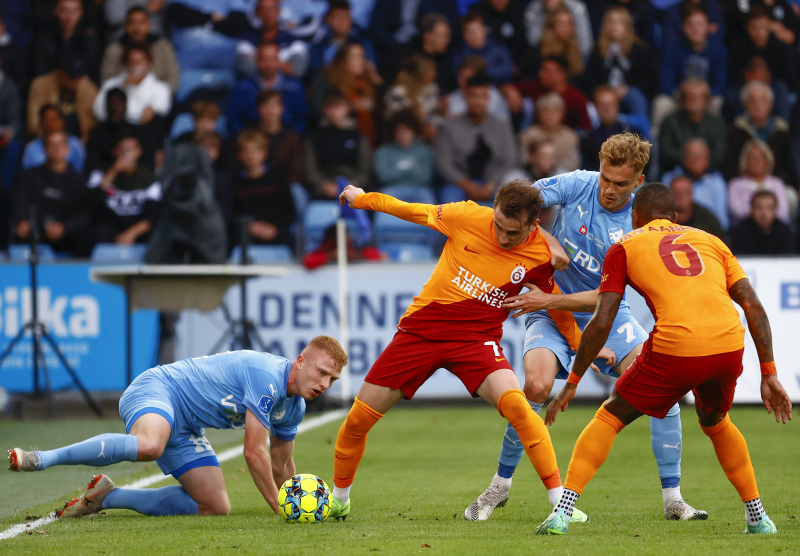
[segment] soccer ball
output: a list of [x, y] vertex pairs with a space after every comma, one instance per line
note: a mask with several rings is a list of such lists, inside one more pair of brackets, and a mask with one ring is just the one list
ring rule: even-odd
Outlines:
[[320, 478], [311, 474], [299, 474], [290, 478], [279, 488], [278, 501], [280, 513], [287, 522], [311, 523], [323, 521], [328, 515], [330, 511], [330, 491], [326, 483]]

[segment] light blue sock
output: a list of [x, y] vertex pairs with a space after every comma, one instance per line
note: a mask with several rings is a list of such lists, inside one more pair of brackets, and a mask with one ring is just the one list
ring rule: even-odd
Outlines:
[[151, 516], [198, 515], [198, 505], [181, 486], [176, 485], [155, 489], [129, 489], [117, 488], [108, 494], [102, 504], [102, 509], [127, 509]]
[[651, 418], [650, 424], [652, 449], [658, 466], [659, 476], [662, 483], [662, 488], [672, 488], [678, 486], [681, 474], [680, 466], [682, 451], [682, 428], [679, 405], [675, 404], [664, 419]]
[[[499, 458], [498, 475], [504, 478], [511, 478], [523, 455], [524, 449], [516, 431], [509, 422], [506, 429]], [[534, 412], [538, 414], [544, 404], [532, 402], [527, 400]]]
[[35, 452], [39, 457], [39, 470], [58, 465], [75, 465], [104, 466], [124, 461], [136, 461], [138, 454], [138, 439], [132, 435], [110, 433], [97, 436], [72, 445], [52, 450]]

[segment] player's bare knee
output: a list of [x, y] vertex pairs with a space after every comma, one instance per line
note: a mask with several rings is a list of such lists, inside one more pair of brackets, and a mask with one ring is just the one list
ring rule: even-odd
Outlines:
[[198, 511], [200, 515], [229, 515], [231, 507], [228, 497], [225, 495], [216, 498], [213, 500], [202, 503], [198, 503]]
[[523, 390], [527, 399], [535, 403], [544, 403], [546, 400], [552, 388], [552, 381], [543, 380], [537, 377], [526, 380]]
[[165, 447], [159, 442], [146, 437], [138, 437], [138, 454], [137, 461], [153, 461], [159, 459], [163, 453]]

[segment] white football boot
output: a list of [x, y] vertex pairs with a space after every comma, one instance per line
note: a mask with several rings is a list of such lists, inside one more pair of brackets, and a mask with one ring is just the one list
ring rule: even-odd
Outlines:
[[58, 518], [76, 518], [97, 513], [102, 509], [102, 504], [107, 495], [112, 491], [117, 488], [108, 476], [102, 474], [93, 477], [91, 481], [88, 483], [86, 491], [80, 496], [71, 500], [66, 502], [64, 507], [56, 513]]

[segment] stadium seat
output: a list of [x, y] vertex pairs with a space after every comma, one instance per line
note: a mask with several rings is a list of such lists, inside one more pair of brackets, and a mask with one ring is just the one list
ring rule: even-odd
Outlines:
[[183, 69], [180, 74], [180, 83], [178, 89], [175, 94], [175, 98], [178, 103], [182, 102], [194, 91], [201, 88], [208, 89], [213, 92], [226, 92], [233, 87], [235, 80], [234, 72], [230, 69]]
[[386, 243], [419, 243], [433, 247], [440, 242], [440, 234], [437, 232], [425, 226], [406, 221], [385, 213], [379, 212], [375, 214], [374, 223], [374, 232], [376, 244], [381, 249]]
[[[9, 261], [13, 263], [28, 262], [30, 254], [30, 246], [27, 244], [11, 244], [8, 249], [8, 255]], [[37, 248], [40, 262], [54, 262], [57, 257], [51, 246], [44, 244], [39, 244]]]
[[99, 243], [93, 249], [90, 259], [93, 263], [102, 263], [106, 264], [123, 263], [139, 263], [143, 262], [147, 248], [146, 244], [121, 245], [113, 243]]
[[427, 187], [422, 187], [402, 185], [390, 186], [381, 190], [381, 193], [394, 197], [405, 202], [412, 203], [437, 204], [435, 192], [431, 189]]
[[[285, 245], [250, 245], [247, 249], [247, 255], [248, 263], [259, 264], [284, 263], [290, 263], [294, 261], [294, 256], [291, 249]], [[239, 264], [241, 260], [241, 256], [242, 248], [238, 244], [233, 250], [230, 259], [230, 264]]]
[[[173, 141], [183, 134], [193, 131], [195, 128], [193, 117], [190, 113], [185, 112], [177, 115], [174, 120], [170, 131], [169, 138]], [[215, 132], [224, 137], [227, 135], [226, 120], [225, 116], [221, 115], [217, 120], [215, 126]]]
[[[307, 204], [303, 219], [303, 244], [305, 253], [310, 252], [317, 248], [322, 241], [326, 230], [336, 222], [341, 213], [341, 208], [338, 201], [312, 201]], [[349, 235], [358, 241], [361, 235], [357, 221], [346, 219], [346, 224]]]
[[432, 249], [429, 245], [414, 243], [388, 243], [381, 246], [380, 250], [387, 254], [391, 261], [407, 263], [410, 262], [430, 262], [436, 259]]

